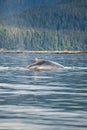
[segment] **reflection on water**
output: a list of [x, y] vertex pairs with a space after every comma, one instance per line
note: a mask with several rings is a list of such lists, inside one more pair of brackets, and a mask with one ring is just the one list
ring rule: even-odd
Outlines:
[[[86, 64], [87, 60], [87, 56], [85, 55], [37, 55], [11, 54], [0, 54], [0, 129], [3, 130], [35, 130], [48, 130], [46, 129], [55, 130], [87, 130], [87, 68]], [[35, 57], [38, 57], [53, 60], [62, 64], [66, 67], [65, 68], [58, 71], [37, 72], [33, 72], [28, 70], [24, 68], [27, 64], [32, 62]]]

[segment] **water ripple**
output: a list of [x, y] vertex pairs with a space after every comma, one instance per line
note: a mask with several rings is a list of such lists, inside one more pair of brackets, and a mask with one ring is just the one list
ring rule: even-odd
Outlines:
[[68, 55], [39, 55], [39, 57], [52, 59], [53, 60], [57, 62], [58, 60], [66, 66], [64, 69], [56, 71], [37, 72], [31, 71], [26, 69], [25, 66], [32, 61], [32, 56], [34, 59], [37, 55], [15, 55], [17, 54], [11, 55], [12, 54], [6, 55], [2, 54], [4, 58], [1, 58], [0, 65], [0, 129], [3, 130], [48, 130], [46, 129], [55, 130], [87, 130], [87, 69], [86, 65], [87, 59], [82, 55], [70, 55], [70, 59]]

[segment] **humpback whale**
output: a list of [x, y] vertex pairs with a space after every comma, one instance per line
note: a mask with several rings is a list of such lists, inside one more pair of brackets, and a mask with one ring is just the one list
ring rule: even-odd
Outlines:
[[59, 69], [64, 68], [64, 66], [56, 62], [45, 60], [36, 58], [34, 63], [31, 64], [25, 67], [28, 69], [33, 70], [38, 70], [36, 71], [42, 70], [46, 71], [47, 70], [55, 70]]

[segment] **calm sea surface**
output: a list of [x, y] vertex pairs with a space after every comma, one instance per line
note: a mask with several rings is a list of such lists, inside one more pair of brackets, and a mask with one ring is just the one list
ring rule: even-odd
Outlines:
[[[87, 130], [87, 55], [79, 55], [81, 54], [76, 55], [72, 54], [71, 55], [65, 54], [67, 55], [61, 54], [62, 55], [56, 54], [40, 54], [42, 55], [36, 54], [8, 54], [0, 53], [0, 130]], [[55, 71], [37, 72], [30, 71], [24, 68], [26, 66], [32, 62], [34, 61], [35, 57], [37, 57], [58, 62], [64, 65], [66, 67], [63, 69]]]

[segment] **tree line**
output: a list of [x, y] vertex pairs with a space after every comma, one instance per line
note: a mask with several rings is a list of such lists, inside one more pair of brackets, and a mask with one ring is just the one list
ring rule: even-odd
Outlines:
[[66, 0], [62, 3], [51, 5], [34, 7], [24, 10], [19, 11], [15, 14], [11, 14], [6, 16], [0, 15], [0, 48], [11, 49], [33, 50], [87, 50], [87, 4], [87, 0], [78, 0], [74, 0], [68, 1], [70, 0]]
[[58, 31], [54, 30], [52, 31], [44, 29], [32, 29], [34, 28], [26, 29], [20, 29], [20, 28], [0, 26], [0, 48], [4, 48], [10, 50], [18, 50], [16, 49], [25, 50], [87, 50], [87, 31], [76, 31], [72, 30], [70, 31], [64, 30]]

